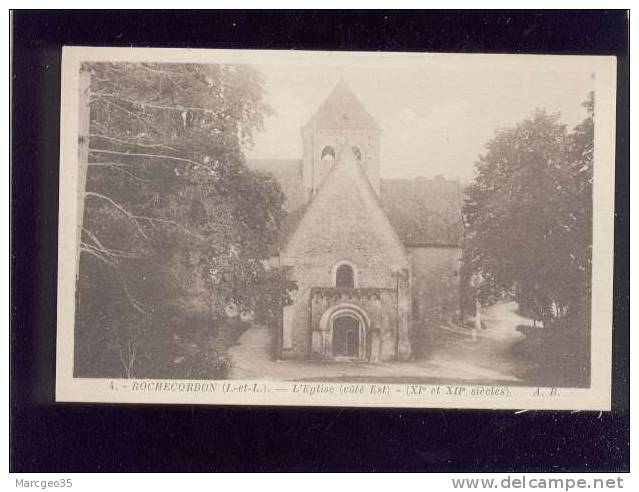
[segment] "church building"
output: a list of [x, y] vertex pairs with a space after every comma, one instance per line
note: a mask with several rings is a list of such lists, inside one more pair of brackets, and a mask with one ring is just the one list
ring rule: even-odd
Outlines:
[[[286, 197], [287, 217], [278, 261], [298, 287], [291, 305], [284, 307], [279, 336], [279, 358], [382, 361], [407, 359], [415, 355], [413, 344], [416, 331], [426, 329], [433, 323], [444, 323], [454, 317], [459, 308], [459, 272], [461, 252], [461, 190], [458, 182], [442, 178], [386, 179], [380, 177], [380, 140], [382, 130], [352, 92], [342, 79], [301, 131], [304, 155], [298, 160], [250, 160], [248, 166], [272, 173], [279, 183]], [[383, 163], [385, 167], [403, 164], [392, 160], [392, 152], [385, 152], [391, 161]], [[423, 159], [424, 172], [428, 173], [428, 161], [437, 157], [425, 155]]]

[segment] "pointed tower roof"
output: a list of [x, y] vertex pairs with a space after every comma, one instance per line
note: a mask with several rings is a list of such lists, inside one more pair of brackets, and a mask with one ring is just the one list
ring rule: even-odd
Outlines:
[[312, 118], [309, 121], [306, 126], [313, 126], [319, 129], [371, 129], [380, 130], [380, 128], [372, 117], [357, 98], [348, 85], [342, 78], [340, 80]]

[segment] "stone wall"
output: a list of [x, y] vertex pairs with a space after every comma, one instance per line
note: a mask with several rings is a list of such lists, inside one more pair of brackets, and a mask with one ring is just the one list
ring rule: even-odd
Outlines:
[[353, 289], [315, 288], [311, 290], [310, 309], [310, 323], [312, 334], [312, 345], [311, 355], [320, 358], [330, 358], [332, 354], [332, 336], [330, 322], [325, 313], [338, 313], [342, 310], [363, 313], [365, 336], [364, 358], [369, 361], [390, 360], [407, 357], [405, 342], [409, 337], [406, 311], [401, 309], [402, 299], [407, 298], [407, 282], [400, 282], [399, 289], [387, 289], [369, 288]]
[[[294, 294], [293, 304], [284, 308], [282, 351], [282, 358], [308, 358], [311, 354], [312, 329], [316, 328], [323, 309], [342, 303], [351, 303], [361, 307], [371, 319], [374, 328], [379, 329], [382, 337], [383, 353], [383, 361], [394, 357], [394, 337], [399, 319], [400, 331], [401, 358], [406, 358], [410, 355], [409, 336], [410, 301], [408, 277], [408, 270], [404, 269], [398, 274], [393, 272], [390, 265], [372, 252], [365, 252], [359, 256], [355, 250], [348, 254], [344, 254], [328, 259], [323, 264], [313, 263], [318, 257], [309, 256], [309, 261], [297, 263], [289, 270], [291, 279], [297, 283], [299, 289]], [[339, 260], [334, 258], [345, 258], [358, 268], [359, 286], [364, 288], [354, 290], [366, 292], [367, 288], [384, 292], [380, 295], [357, 297], [343, 293], [340, 298], [330, 296], [313, 298], [311, 294], [318, 287], [333, 288], [334, 280], [331, 275], [331, 266]], [[399, 306], [397, 302], [397, 289], [399, 277]], [[320, 259], [330, 255], [322, 254]], [[363, 258], [370, 258], [369, 263]]]
[[308, 189], [312, 188], [317, 189], [321, 186], [329, 171], [326, 163], [322, 162], [321, 157], [322, 150], [327, 146], [331, 146], [338, 156], [343, 152], [345, 145], [358, 148], [361, 154], [360, 164], [365, 172], [375, 192], [379, 195], [379, 162], [380, 144], [379, 140], [380, 134], [379, 130], [315, 130], [311, 128], [306, 128], [302, 131], [303, 145], [303, 180], [304, 186]]
[[413, 319], [426, 325], [444, 321], [454, 318], [458, 314], [460, 299], [459, 282], [460, 278], [459, 274], [461, 255], [461, 248], [429, 246], [409, 248], [411, 260], [412, 280], [412, 305], [411, 310]]
[[[407, 252], [400, 241], [383, 211], [368, 180], [352, 156], [347, 162], [338, 162], [313, 200], [281, 254], [281, 264], [290, 267], [291, 277], [297, 284], [298, 290], [294, 295], [294, 303], [284, 309], [282, 348], [283, 357], [309, 357], [311, 352], [310, 305], [312, 287], [336, 287], [331, 273], [338, 262], [347, 261], [356, 268], [359, 288], [397, 289], [397, 279], [400, 278], [400, 300], [399, 304], [401, 331], [407, 334], [410, 314], [410, 297], [408, 293], [408, 284], [410, 264]], [[411, 352], [407, 335], [400, 341], [402, 357]]]

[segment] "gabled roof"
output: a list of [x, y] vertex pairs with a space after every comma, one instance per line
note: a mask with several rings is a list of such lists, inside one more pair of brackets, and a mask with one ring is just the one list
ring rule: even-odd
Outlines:
[[302, 166], [303, 164], [301, 159], [251, 159], [246, 162], [247, 166], [251, 169], [269, 173], [277, 180], [286, 198], [284, 204], [284, 208], [290, 212], [297, 210], [307, 202], [308, 197], [304, 190], [302, 182]]
[[[403, 243], [407, 246], [427, 245], [432, 246], [461, 246], [462, 225], [461, 219], [462, 190], [459, 182], [438, 177], [432, 179], [421, 178], [407, 179], [380, 179], [380, 193], [379, 200], [387, 216]], [[286, 197], [285, 205], [288, 215], [282, 226], [282, 245], [294, 231], [306, 210], [310, 196], [305, 192], [302, 181], [302, 161], [298, 159], [255, 159], [246, 161], [249, 168], [271, 173], [277, 179]]]
[[335, 162], [322, 185], [309, 203], [294, 229], [283, 246], [281, 253], [284, 258], [297, 258], [315, 251], [325, 253], [330, 249], [331, 254], [348, 255], [355, 247], [359, 252], [374, 249], [379, 255], [369, 261], [391, 261], [401, 266], [408, 261], [407, 251], [385, 213], [374, 190], [351, 149], [346, 149]]
[[341, 79], [314, 115], [305, 126], [320, 129], [369, 129], [380, 130], [380, 128], [372, 117], [357, 98], [343, 79]]
[[401, 239], [406, 246], [461, 246], [462, 230], [462, 190], [458, 181], [448, 180], [441, 177], [430, 179], [421, 178], [409, 179], [380, 179], [380, 198], [383, 208]]

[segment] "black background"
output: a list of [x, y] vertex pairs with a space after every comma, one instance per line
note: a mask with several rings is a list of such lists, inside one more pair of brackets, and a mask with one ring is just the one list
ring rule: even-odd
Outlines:
[[[163, 471], [629, 471], [629, 106], [628, 21], [626, 11], [402, 11], [197, 11], [14, 11], [12, 22], [12, 112], [11, 335], [10, 470], [14, 472]], [[364, 409], [67, 404], [54, 404], [60, 76], [61, 45], [185, 47], [512, 53], [597, 54], [618, 56], [614, 317], [613, 412], [531, 412], [515, 415], [513, 411]]]

